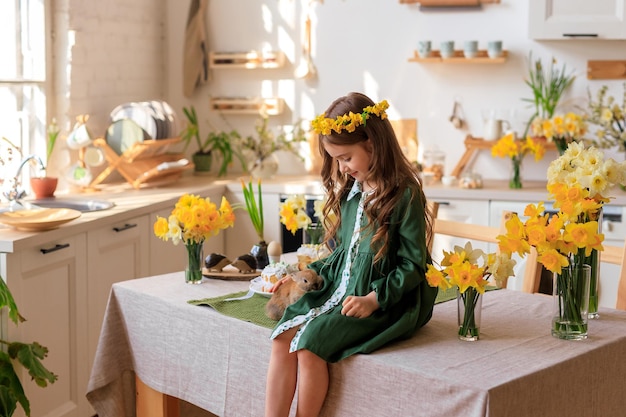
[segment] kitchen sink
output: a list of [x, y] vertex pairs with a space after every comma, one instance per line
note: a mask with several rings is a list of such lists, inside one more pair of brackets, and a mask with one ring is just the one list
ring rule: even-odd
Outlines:
[[37, 200], [22, 201], [26, 207], [28, 202], [29, 203], [39, 207], [48, 208], [65, 208], [77, 210], [83, 212], [89, 212], [105, 210], [109, 209], [115, 206], [115, 204], [106, 200], [90, 199], [66, 198], [54, 198], [36, 199]]

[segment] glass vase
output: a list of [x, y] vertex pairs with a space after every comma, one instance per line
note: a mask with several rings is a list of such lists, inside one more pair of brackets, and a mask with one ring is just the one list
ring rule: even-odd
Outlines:
[[[599, 306], [599, 289], [600, 267], [600, 255], [599, 251], [594, 249], [588, 257], [585, 257], [584, 263], [591, 267], [589, 296], [588, 319], [595, 319], [599, 318], [598, 308]], [[596, 220], [598, 223], [598, 233], [602, 233], [602, 222], [603, 212], [601, 208], [596, 217], [589, 220]]]
[[457, 301], [458, 335], [459, 339], [465, 341], [479, 341], [481, 319], [482, 301], [483, 296], [474, 287], [470, 287], [461, 293], [457, 287]]
[[201, 284], [203, 276], [202, 274], [203, 252], [203, 242], [189, 242], [185, 244], [187, 252], [188, 258], [187, 265], [185, 271], [185, 282], [189, 284]]
[[586, 339], [588, 334], [588, 323], [589, 287], [591, 272], [591, 268], [588, 264], [581, 267], [571, 265], [562, 269], [560, 274], [554, 274], [553, 281], [553, 313], [551, 335], [561, 339], [576, 340]]
[[521, 173], [522, 165], [521, 161], [516, 160], [512, 158], [511, 171], [509, 181], [509, 188], [514, 189], [522, 189], [522, 178]]

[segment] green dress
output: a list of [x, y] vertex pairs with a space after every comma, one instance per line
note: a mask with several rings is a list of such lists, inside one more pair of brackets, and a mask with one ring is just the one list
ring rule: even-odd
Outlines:
[[[339, 234], [339, 244], [329, 257], [312, 263], [308, 266], [324, 278], [323, 288], [317, 291], [306, 293], [300, 300], [288, 307], [271, 335], [272, 339], [290, 328], [300, 327], [291, 342], [290, 352], [307, 349], [329, 362], [336, 362], [356, 353], [369, 353], [396, 339], [411, 337], [415, 331], [427, 323], [431, 319], [437, 289], [429, 286], [425, 278], [426, 265], [430, 260], [425, 241], [426, 224], [423, 204], [416, 195], [411, 201], [412, 191], [407, 189], [392, 216], [389, 232], [389, 251], [383, 260], [373, 267], [375, 252], [370, 244], [371, 236], [361, 236], [359, 231], [368, 219], [363, 212], [364, 195], [358, 182], [354, 186], [342, 203], [342, 224]], [[365, 296], [374, 289], [380, 308], [367, 318], [348, 317], [341, 314], [342, 302], [347, 295]]]

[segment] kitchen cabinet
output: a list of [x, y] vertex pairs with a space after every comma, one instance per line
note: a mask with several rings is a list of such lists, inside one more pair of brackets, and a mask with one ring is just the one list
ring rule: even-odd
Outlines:
[[[26, 395], [30, 402], [32, 417], [50, 416], [65, 417], [85, 417], [91, 415], [91, 407], [84, 396], [90, 371], [86, 345], [88, 328], [87, 313], [88, 308], [86, 234], [79, 233], [37, 244], [18, 252], [1, 254], [2, 276], [6, 278], [21, 314], [28, 320], [16, 326], [2, 313], [3, 338], [28, 342], [36, 341], [50, 349], [48, 356], [43, 362], [47, 368], [58, 376], [57, 381], [44, 388], [37, 387], [23, 368], [17, 367]], [[15, 416], [24, 416], [22, 409], [18, 406]]]
[[88, 307], [87, 311], [88, 323], [88, 345], [89, 370], [91, 368], [99, 338], [102, 323], [111, 287], [114, 283], [141, 277], [150, 276], [149, 261], [149, 237], [148, 214], [117, 221], [87, 232], [87, 263], [88, 267], [87, 280], [87, 293]]
[[575, 39], [626, 39], [626, 0], [596, 0], [592, 1], [580, 0], [529, 0], [529, 37], [533, 39], [544, 40]]

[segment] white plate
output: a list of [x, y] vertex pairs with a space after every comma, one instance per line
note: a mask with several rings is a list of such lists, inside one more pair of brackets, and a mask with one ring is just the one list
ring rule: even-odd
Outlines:
[[272, 293], [263, 291], [263, 282], [261, 277], [260, 276], [255, 278], [250, 281], [250, 290], [257, 294], [268, 297], [271, 297]]

